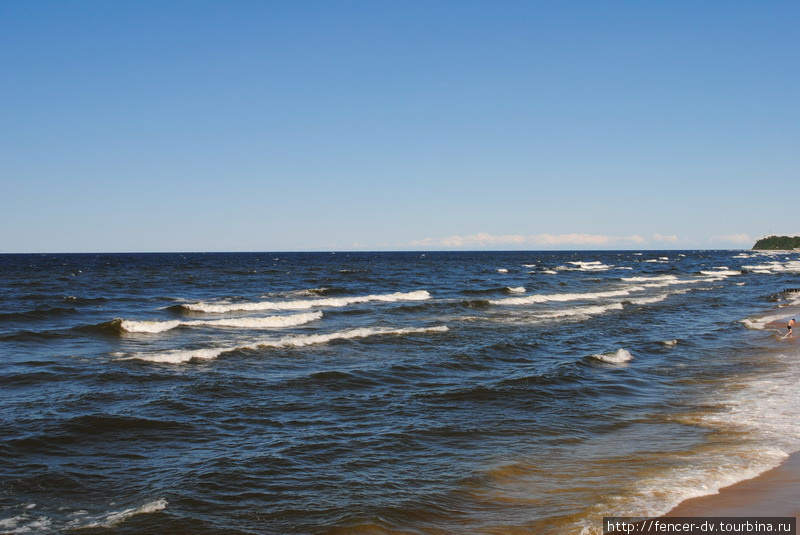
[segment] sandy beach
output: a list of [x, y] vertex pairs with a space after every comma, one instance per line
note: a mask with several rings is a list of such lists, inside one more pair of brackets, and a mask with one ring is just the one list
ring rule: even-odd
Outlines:
[[791, 516], [800, 517], [800, 454], [795, 453], [779, 466], [752, 479], [740, 482], [720, 490], [718, 494], [699, 497], [687, 500], [668, 513], [666, 516], [677, 517], [701, 516], [705, 517], [744, 516]]

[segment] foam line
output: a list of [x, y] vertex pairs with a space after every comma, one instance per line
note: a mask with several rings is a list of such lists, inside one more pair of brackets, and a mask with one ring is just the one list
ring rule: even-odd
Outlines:
[[322, 312], [317, 311], [307, 313], [279, 316], [209, 320], [199, 320], [145, 321], [122, 320], [119, 327], [128, 333], [161, 333], [182, 326], [197, 326], [217, 328], [217, 327], [247, 329], [256, 329], [297, 326], [322, 318]]
[[192, 360], [208, 360], [213, 359], [224, 353], [240, 350], [251, 350], [261, 348], [292, 348], [325, 343], [335, 340], [362, 338], [380, 335], [400, 335], [445, 332], [449, 330], [447, 326], [436, 326], [427, 328], [403, 328], [397, 329], [359, 328], [327, 334], [303, 335], [287, 336], [282, 338], [262, 340], [247, 345], [197, 349], [191, 350], [176, 350], [159, 353], [142, 353], [124, 357], [128, 359], [136, 359], [159, 363], [177, 364], [188, 362]]
[[602, 292], [575, 293], [553, 294], [548, 294], [544, 295], [540, 294], [523, 297], [510, 298], [491, 300], [489, 302], [496, 305], [524, 305], [548, 302], [561, 302], [579, 300], [591, 300], [604, 298], [626, 296], [635, 291], [640, 291], [645, 288], [641, 286], [632, 286], [626, 289], [614, 290]]
[[383, 294], [309, 300], [248, 302], [240, 303], [207, 303], [203, 302], [182, 305], [182, 307], [190, 311], [210, 313], [225, 313], [235, 311], [288, 310], [301, 310], [319, 307], [341, 307], [353, 304], [371, 302], [389, 302], [426, 300], [430, 298], [429, 292], [424, 290], [409, 292], [399, 292], [388, 294]]

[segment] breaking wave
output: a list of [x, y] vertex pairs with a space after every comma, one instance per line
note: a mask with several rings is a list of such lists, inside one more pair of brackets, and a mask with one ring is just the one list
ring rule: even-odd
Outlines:
[[123, 331], [131, 333], [161, 333], [181, 326], [198, 327], [253, 329], [299, 326], [321, 318], [323, 312], [315, 312], [303, 313], [290, 315], [262, 317], [253, 317], [211, 320], [192, 320], [150, 321], [119, 320], [119, 328]]
[[538, 314], [534, 317], [543, 319], [550, 318], [555, 318], [579, 316], [591, 316], [600, 315], [613, 310], [621, 310], [624, 308], [622, 303], [613, 303], [606, 305], [600, 305], [577, 307], [562, 309], [542, 314]]
[[644, 287], [638, 286], [633, 286], [626, 289], [615, 290], [600, 292], [576, 293], [552, 294], [540, 294], [524, 297], [489, 300], [490, 303], [496, 305], [524, 305], [548, 302], [561, 302], [579, 300], [590, 300], [614, 297], [627, 296], [632, 292], [644, 290]]
[[109, 528], [117, 525], [135, 515], [152, 513], [164, 510], [169, 503], [164, 499], [158, 499], [140, 506], [91, 516], [86, 510], [75, 511], [67, 516], [72, 518], [64, 522], [58, 522], [36, 511], [36, 504], [29, 504], [21, 514], [7, 519], [0, 520], [0, 530], [6, 534], [53, 533], [69, 530], [76, 530], [98, 528]]
[[627, 362], [633, 359], [632, 353], [623, 348], [619, 348], [616, 352], [612, 352], [603, 354], [597, 354], [591, 355], [591, 358], [597, 360], [607, 363], [615, 364], [619, 364]]
[[224, 313], [238, 311], [285, 310], [303, 310], [318, 307], [341, 307], [353, 304], [372, 302], [389, 302], [426, 300], [430, 298], [430, 292], [423, 290], [418, 291], [360, 296], [288, 301], [272, 301], [229, 303], [207, 303], [203, 302], [179, 305], [183, 309], [194, 312], [215, 313]]
[[360, 328], [326, 334], [288, 336], [271, 340], [261, 340], [248, 345], [198, 349], [192, 350], [176, 350], [158, 353], [144, 354], [135, 354], [124, 358], [129, 359], [136, 359], [159, 363], [178, 364], [188, 362], [192, 360], [206, 360], [213, 359], [224, 353], [235, 351], [248, 350], [263, 348], [292, 348], [325, 343], [336, 340], [343, 340], [361, 338], [382, 335], [399, 335], [448, 332], [448, 326], [436, 326], [425, 328], [402, 328], [398, 329]]

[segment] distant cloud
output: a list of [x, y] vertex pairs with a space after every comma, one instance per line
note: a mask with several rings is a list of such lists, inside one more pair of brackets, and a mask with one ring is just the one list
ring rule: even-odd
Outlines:
[[678, 237], [675, 235], [662, 235], [657, 233], [652, 236], [652, 240], [659, 242], [663, 242], [674, 243], [678, 242]]
[[427, 238], [410, 242], [407, 246], [412, 247], [433, 247], [456, 248], [474, 247], [513, 246], [555, 247], [562, 246], [598, 246], [607, 247], [617, 245], [643, 244], [647, 241], [639, 235], [623, 236], [616, 236], [585, 234], [546, 234], [524, 235], [519, 234], [499, 235], [494, 235], [487, 233], [477, 233], [477, 234], [439, 238]]
[[711, 241], [727, 242], [737, 244], [751, 244], [755, 242], [755, 239], [751, 238], [749, 234], [744, 233], [742, 234], [733, 234], [717, 236], [712, 237]]

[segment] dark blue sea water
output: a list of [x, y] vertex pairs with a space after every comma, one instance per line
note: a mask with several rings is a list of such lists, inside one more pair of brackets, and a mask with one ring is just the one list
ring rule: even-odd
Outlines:
[[593, 533], [599, 529], [601, 516], [662, 514], [681, 501], [766, 470], [800, 447], [800, 433], [794, 410], [800, 394], [794, 339], [780, 339], [798, 303], [782, 289], [800, 286], [798, 254], [731, 251], [610, 252], [95, 254], [0, 255], [0, 533], [403, 534]]

